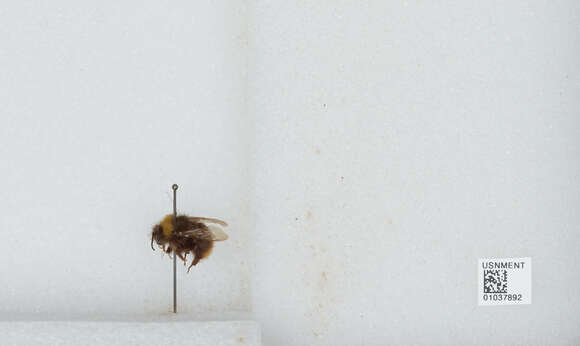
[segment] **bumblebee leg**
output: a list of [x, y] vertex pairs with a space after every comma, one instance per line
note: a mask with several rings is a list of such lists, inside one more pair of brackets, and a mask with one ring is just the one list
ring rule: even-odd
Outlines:
[[[183, 253], [177, 253], [177, 255], [183, 262], [184, 260], [184, 266], [186, 262], [186, 260]], [[187, 254], [188, 253], [185, 253], [185, 257]]]
[[201, 259], [196, 256], [192, 261], [189, 267], [188, 268], [187, 272], [189, 273], [190, 270], [192, 266], [195, 266], [199, 261]]

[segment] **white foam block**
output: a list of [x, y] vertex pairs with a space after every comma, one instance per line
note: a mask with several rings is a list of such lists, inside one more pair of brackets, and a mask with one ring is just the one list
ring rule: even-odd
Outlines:
[[251, 321], [205, 321], [193, 322], [189, 321], [169, 322], [114, 322], [52, 321], [37, 321], [31, 322], [20, 321], [16, 322], [0, 322], [0, 333], [3, 345], [105, 345], [109, 346], [120, 345], [210, 345], [215, 346], [238, 345], [261, 345], [260, 329], [258, 323]]

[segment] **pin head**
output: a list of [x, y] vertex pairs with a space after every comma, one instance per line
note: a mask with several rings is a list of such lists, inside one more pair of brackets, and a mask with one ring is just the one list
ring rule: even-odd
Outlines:
[[178, 185], [177, 184], [173, 184], [172, 187], [172, 188], [174, 191], [178, 189]]

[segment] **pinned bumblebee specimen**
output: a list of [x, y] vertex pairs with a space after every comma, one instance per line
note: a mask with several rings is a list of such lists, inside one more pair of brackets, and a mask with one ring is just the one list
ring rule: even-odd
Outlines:
[[[218, 219], [201, 217], [192, 217], [185, 215], [176, 216], [169, 214], [158, 224], [154, 226], [151, 236], [151, 248], [155, 250], [153, 243], [155, 242], [165, 253], [179, 257], [186, 266], [187, 260], [187, 255], [191, 253], [193, 258], [187, 272], [202, 259], [207, 258], [210, 254], [212, 250], [214, 241], [224, 241], [229, 237], [219, 226], [227, 227], [227, 223]], [[212, 225], [206, 225], [207, 222]]]

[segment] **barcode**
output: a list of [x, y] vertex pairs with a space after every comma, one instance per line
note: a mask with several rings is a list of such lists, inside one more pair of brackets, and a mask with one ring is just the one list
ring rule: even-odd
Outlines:
[[484, 270], [484, 293], [507, 293], [508, 284], [507, 279], [507, 270]]

